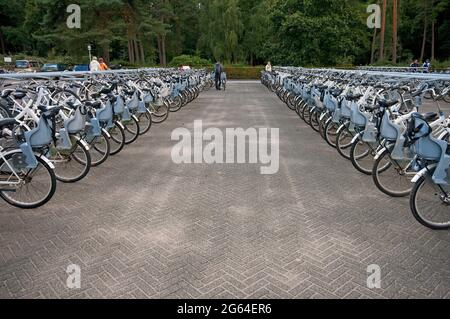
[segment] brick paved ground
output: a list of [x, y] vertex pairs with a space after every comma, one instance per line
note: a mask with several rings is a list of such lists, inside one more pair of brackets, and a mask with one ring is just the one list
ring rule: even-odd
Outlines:
[[[0, 298], [95, 298], [99, 297], [122, 298], [235, 298], [348, 298], [425, 297], [450, 298], [450, 232], [435, 232], [420, 226], [409, 212], [406, 199], [391, 199], [378, 192], [370, 178], [356, 173], [351, 164], [331, 149], [290, 110], [258, 83], [229, 83], [227, 92], [208, 91], [185, 110], [171, 116], [167, 123], [153, 128], [152, 134], [141, 139], [122, 154], [93, 171], [89, 178], [74, 185], [60, 185], [53, 201], [43, 208], [33, 211], [22, 211], [0, 204]], [[192, 128], [194, 119], [203, 119], [204, 127], [280, 127], [280, 172], [272, 176], [259, 175], [259, 165], [174, 165], [170, 158], [172, 129], [181, 126]], [[66, 267], [72, 263], [80, 265], [82, 273], [82, 287], [79, 291], [66, 289]], [[367, 268], [372, 263], [382, 267], [382, 290], [366, 289]]]

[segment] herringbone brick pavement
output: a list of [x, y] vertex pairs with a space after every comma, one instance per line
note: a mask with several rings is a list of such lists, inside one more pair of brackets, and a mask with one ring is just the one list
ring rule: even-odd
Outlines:
[[[349, 162], [343, 159], [264, 87], [256, 83], [230, 82], [226, 92], [209, 91], [177, 114], [172, 114], [166, 123], [152, 128], [151, 134], [142, 138], [102, 166], [93, 170], [89, 177], [74, 185], [58, 185], [57, 194], [50, 204], [34, 211], [22, 211], [0, 203], [0, 298], [393, 298], [450, 298], [450, 233], [431, 231], [419, 225], [409, 213], [407, 199], [391, 199], [378, 192], [369, 177], [358, 174]], [[264, 127], [280, 129], [280, 172], [274, 175], [260, 175], [260, 165], [174, 165], [169, 155], [175, 142], [170, 140], [172, 129], [179, 127], [193, 128], [194, 120], [203, 120], [203, 127], [234, 128]], [[66, 287], [66, 267], [74, 263], [81, 267], [81, 290], [71, 290]], [[382, 289], [367, 289], [367, 266], [378, 263], [382, 270]]]

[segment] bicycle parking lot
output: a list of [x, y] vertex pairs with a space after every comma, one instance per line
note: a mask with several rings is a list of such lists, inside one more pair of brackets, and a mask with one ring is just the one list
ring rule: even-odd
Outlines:
[[[229, 82], [226, 92], [204, 92], [184, 110], [169, 117], [167, 121], [140, 138], [111, 161], [106, 162], [83, 180], [73, 185], [60, 184], [52, 202], [31, 212], [2, 205], [0, 217], [0, 297], [62, 297], [231, 298], [327, 298], [450, 297], [450, 272], [448, 268], [450, 237], [449, 232], [436, 232], [419, 225], [409, 212], [407, 199], [388, 198], [377, 190], [370, 177], [355, 173], [353, 166], [325, 144], [322, 138], [292, 112], [273, 94], [258, 82]], [[277, 174], [261, 176], [259, 164], [174, 164], [170, 157], [174, 142], [170, 140], [172, 131], [179, 127], [192, 129], [195, 120], [202, 120], [205, 128], [264, 127], [280, 129], [280, 166]], [[81, 289], [68, 289], [66, 268], [72, 264], [79, 265], [81, 270]], [[367, 284], [367, 267], [378, 264], [381, 269], [381, 289], [368, 289]]]

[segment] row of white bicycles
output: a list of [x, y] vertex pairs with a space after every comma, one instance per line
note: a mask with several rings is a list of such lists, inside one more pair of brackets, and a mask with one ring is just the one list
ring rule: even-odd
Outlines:
[[350, 161], [357, 172], [370, 176], [379, 190], [388, 196], [395, 197], [409, 197], [411, 213], [423, 225], [435, 230], [450, 229], [450, 118], [442, 108], [450, 106], [442, 101], [450, 93], [450, 78], [419, 77], [412, 75], [371, 72], [359, 72], [294, 68], [279, 68], [276, 72], [262, 73], [262, 83], [278, 95], [281, 100], [314, 130], [318, 132], [329, 146], [336, 149], [341, 156]]
[[172, 69], [147, 69], [141, 70], [93, 73], [32, 74], [29, 79], [26, 75], [5, 74], [2, 78], [0, 101], [0, 196], [6, 203], [24, 209], [31, 209], [39, 207], [50, 201], [55, 193], [58, 183], [74, 183], [83, 179], [91, 173], [93, 168], [101, 165], [149, 132], [153, 124], [164, 123], [171, 112], [177, 112], [198, 97], [202, 91], [213, 86], [210, 74], [203, 70], [180, 71]]

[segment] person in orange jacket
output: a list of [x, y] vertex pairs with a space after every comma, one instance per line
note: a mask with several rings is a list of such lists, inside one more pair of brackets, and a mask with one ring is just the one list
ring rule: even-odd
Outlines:
[[109, 70], [109, 69], [106, 63], [105, 63], [103, 58], [99, 58], [100, 70], [103, 71]]

